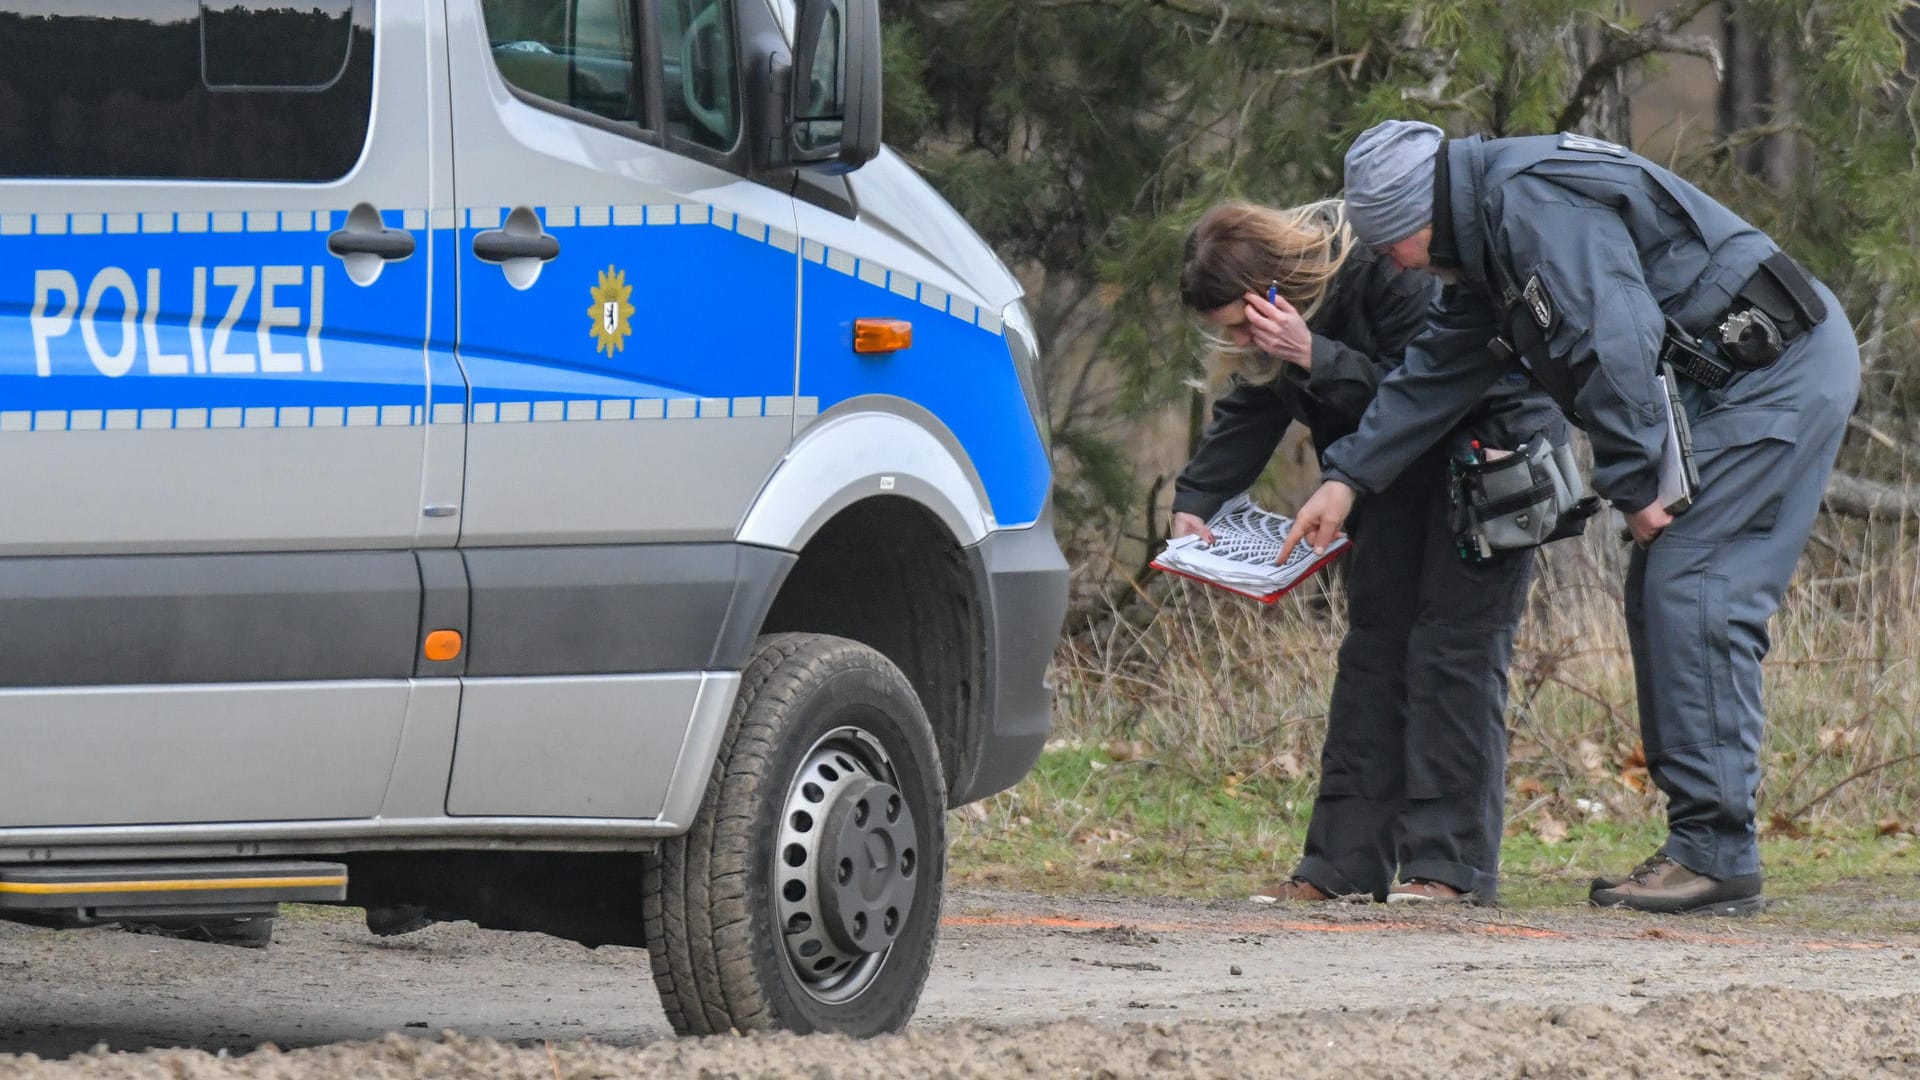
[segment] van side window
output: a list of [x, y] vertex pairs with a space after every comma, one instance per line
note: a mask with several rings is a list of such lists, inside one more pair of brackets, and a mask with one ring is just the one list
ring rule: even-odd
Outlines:
[[636, 43], [634, 9], [631, 0], [484, 0], [483, 10], [490, 47], [500, 74], [507, 82], [525, 93], [623, 124], [645, 127], [645, 112], [635, 69]]
[[659, 4], [665, 115], [669, 136], [723, 153], [734, 148], [740, 132], [734, 14], [732, 0], [664, 0]]
[[369, 130], [372, 103], [374, 38], [372, 0], [146, 0], [136, 5], [117, 0], [0, 0], [0, 177], [172, 179], [326, 182], [345, 177], [359, 159]]
[[325, 90], [341, 76], [350, 57], [352, 40], [351, 0], [304, 0], [298, 8], [284, 0], [199, 0], [203, 82], [213, 90]]

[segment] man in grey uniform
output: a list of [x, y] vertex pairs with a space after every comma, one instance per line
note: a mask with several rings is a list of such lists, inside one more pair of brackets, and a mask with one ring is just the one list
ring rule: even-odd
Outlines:
[[[1636, 544], [1624, 590], [1648, 769], [1668, 799], [1669, 837], [1659, 852], [1625, 876], [1596, 879], [1590, 897], [1597, 904], [1666, 912], [1752, 913], [1763, 905], [1755, 822], [1762, 728], [1760, 663], [1769, 645], [1767, 626], [1811, 531], [1859, 384], [1859, 347], [1836, 298], [1759, 231], [1679, 177], [1613, 144], [1577, 135], [1450, 140], [1433, 125], [1391, 120], [1362, 134], [1346, 157], [1350, 217], [1363, 242], [1451, 282], [1401, 367], [1383, 381], [1357, 432], [1326, 450], [1325, 482], [1298, 514], [1293, 539], [1321, 546], [1334, 539], [1358, 495], [1380, 491], [1456, 422], [1508, 367], [1484, 345], [1496, 332], [1594, 446], [1593, 488], [1626, 516]], [[1691, 507], [1674, 518], [1656, 496], [1666, 417], [1655, 375], [1663, 358], [1674, 364], [1701, 481]]]

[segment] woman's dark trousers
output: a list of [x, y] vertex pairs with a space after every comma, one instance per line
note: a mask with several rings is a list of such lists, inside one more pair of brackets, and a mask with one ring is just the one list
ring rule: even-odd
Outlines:
[[1526, 602], [1533, 552], [1505, 552], [1487, 565], [1470, 565], [1459, 557], [1448, 521], [1445, 457], [1435, 452], [1408, 469], [1390, 488], [1364, 502], [1352, 525], [1353, 552], [1346, 558], [1350, 626], [1339, 653], [1322, 759], [1322, 777], [1297, 875], [1332, 895], [1368, 894], [1383, 900], [1395, 877], [1441, 882], [1487, 903], [1495, 899], [1505, 790], [1507, 676], [1516, 624]]

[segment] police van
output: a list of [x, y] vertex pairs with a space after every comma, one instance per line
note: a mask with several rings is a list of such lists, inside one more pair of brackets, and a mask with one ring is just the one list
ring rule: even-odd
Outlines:
[[395, 906], [598, 944], [643, 945], [675, 1029], [885, 1032], [907, 1022], [931, 964], [945, 864], [944, 810], [1011, 786], [1034, 762], [1050, 726], [1045, 668], [1066, 607], [1066, 568], [1049, 526], [1050, 475], [1032, 332], [1016, 281], [947, 203], [879, 142], [880, 29], [874, 0], [0, 0], [0, 917], [58, 927], [258, 917], [289, 901]]

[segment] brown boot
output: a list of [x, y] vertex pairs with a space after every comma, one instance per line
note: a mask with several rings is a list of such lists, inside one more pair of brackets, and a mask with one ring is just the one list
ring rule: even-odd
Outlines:
[[1630, 881], [1635, 874], [1654, 869], [1665, 857], [1663, 853], [1658, 851], [1626, 874], [1595, 876], [1590, 885], [1590, 897], [1596, 891], [1616, 889]]
[[1326, 902], [1334, 897], [1303, 878], [1294, 877], [1268, 886], [1252, 895], [1249, 900], [1261, 904], [1304, 902]]
[[1766, 905], [1762, 893], [1762, 876], [1758, 873], [1720, 880], [1694, 872], [1662, 854], [1642, 864], [1619, 886], [1590, 890], [1590, 901], [1597, 906], [1626, 908], [1654, 913], [1699, 914], [1742, 916], [1758, 913]]
[[1447, 904], [1466, 903], [1472, 899], [1471, 895], [1444, 883], [1425, 879], [1414, 879], [1394, 885], [1388, 894], [1387, 904]]

